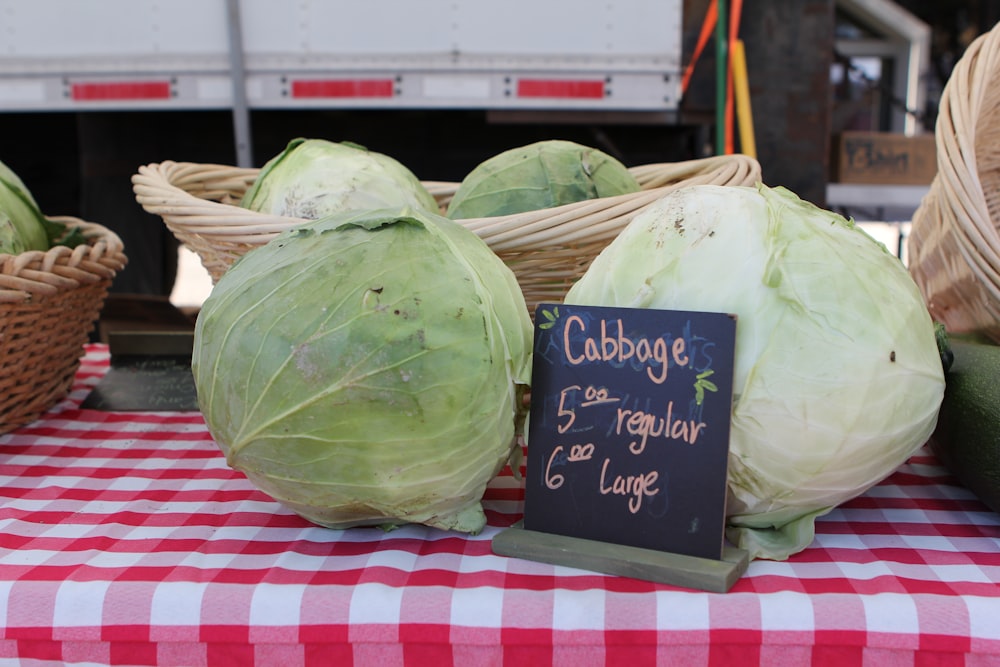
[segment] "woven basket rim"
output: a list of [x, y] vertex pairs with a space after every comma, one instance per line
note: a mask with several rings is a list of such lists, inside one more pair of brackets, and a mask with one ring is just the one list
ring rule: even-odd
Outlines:
[[[991, 156], [991, 145], [982, 143], [983, 123], [983, 114], [992, 112], [1000, 64], [1000, 23], [978, 36], [967, 48], [953, 69], [943, 90], [935, 131], [938, 172], [920, 206], [913, 215], [909, 243], [909, 270], [921, 291], [933, 316], [954, 332], [980, 330], [1000, 342], [1000, 220], [996, 220], [985, 189], [982, 159]], [[987, 168], [993, 173], [1000, 167], [990, 164]]]
[[[258, 212], [215, 200], [210, 196], [226, 191], [226, 182], [238, 181], [248, 186], [260, 172], [259, 168], [234, 167], [215, 163], [198, 163], [167, 160], [141, 166], [132, 178], [133, 189], [137, 200], [147, 212], [163, 217], [170, 227], [170, 216], [183, 216], [186, 223], [212, 234], [225, 235], [231, 233], [236, 235], [277, 233], [307, 220]], [[533, 222], [548, 227], [554, 219], [575, 217], [581, 212], [618, 208], [627, 211], [633, 201], [637, 209], [651, 201], [650, 194], [668, 191], [670, 184], [728, 168], [734, 174], [743, 174], [741, 181], [760, 180], [760, 164], [753, 158], [743, 154], [732, 154], [674, 162], [651, 163], [628, 168], [643, 188], [639, 192], [588, 200], [549, 208], [495, 217], [462, 219], [458, 222], [482, 234], [491, 230], [501, 233], [511, 225], [516, 225], [522, 234], [529, 233]], [[453, 195], [460, 183], [448, 181], [421, 181], [437, 200]], [[213, 181], [220, 183], [217, 191], [207, 186], [201, 197], [183, 188], [185, 183]]]
[[47, 216], [53, 220], [62, 222], [71, 227], [79, 227], [88, 242], [73, 248], [57, 245], [47, 250], [26, 251], [18, 254], [0, 253], [0, 303], [26, 302], [38, 297], [75, 289], [83, 285], [111, 278], [127, 264], [123, 241], [115, 232], [98, 223], [88, 221], [72, 216]]
[[[512, 269], [521, 287], [530, 311], [539, 299], [554, 300], [568, 288], [574, 278], [581, 275], [587, 263], [641, 211], [671, 191], [688, 185], [751, 186], [761, 183], [761, 167], [754, 158], [739, 153], [678, 162], [648, 164], [630, 168], [641, 188], [638, 192], [583, 201], [560, 206], [495, 217], [454, 220], [480, 238]], [[262, 213], [241, 207], [240, 201], [261, 170], [214, 164], [167, 161], [142, 165], [132, 179], [136, 199], [147, 212], [159, 216], [178, 240], [196, 252], [215, 283], [241, 255], [276, 238], [279, 234], [314, 221]], [[421, 181], [432, 195], [442, 216], [461, 183], [446, 181]]]

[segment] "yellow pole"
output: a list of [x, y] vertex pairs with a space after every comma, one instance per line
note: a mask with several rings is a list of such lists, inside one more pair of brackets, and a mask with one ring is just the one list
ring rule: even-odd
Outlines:
[[734, 40], [730, 56], [732, 60], [733, 72], [734, 94], [737, 111], [737, 118], [740, 137], [741, 152], [756, 159], [756, 151], [752, 112], [749, 91], [747, 70], [744, 46], [743, 40]]

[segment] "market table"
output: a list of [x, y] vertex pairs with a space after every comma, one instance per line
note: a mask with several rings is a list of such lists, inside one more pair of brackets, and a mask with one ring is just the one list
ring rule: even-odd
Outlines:
[[728, 593], [711, 593], [495, 555], [490, 540], [521, 517], [524, 487], [507, 471], [490, 484], [484, 502], [490, 524], [480, 535], [471, 536], [418, 526], [332, 530], [313, 526], [254, 489], [242, 475], [228, 468], [198, 412], [104, 412], [80, 409], [81, 402], [109, 366], [106, 346], [89, 345], [71, 394], [41, 420], [0, 437], [0, 664], [295, 665], [628, 665], [1000, 665], [1000, 518], [952, 480], [927, 449], [920, 451], [883, 483], [818, 520], [815, 543], [786, 562], [755, 561]]

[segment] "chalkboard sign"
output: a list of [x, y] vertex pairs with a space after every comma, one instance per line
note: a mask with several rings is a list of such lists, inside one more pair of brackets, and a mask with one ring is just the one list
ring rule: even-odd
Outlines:
[[198, 411], [196, 390], [191, 369], [191, 357], [193, 346], [193, 335], [189, 332], [112, 332], [109, 336], [110, 368], [82, 403], [81, 408], [108, 411]]
[[524, 529], [718, 560], [723, 554], [725, 509], [736, 321], [735, 316], [719, 313], [543, 304], [536, 311], [530, 419], [528, 427]]

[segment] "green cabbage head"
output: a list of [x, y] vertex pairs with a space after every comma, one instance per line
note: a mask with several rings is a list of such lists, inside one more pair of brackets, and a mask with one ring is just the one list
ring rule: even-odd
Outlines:
[[737, 320], [727, 506], [727, 536], [755, 558], [785, 559], [813, 541], [815, 519], [884, 479], [926, 442], [935, 425], [944, 390], [944, 377], [933, 324], [919, 292], [902, 263], [852, 222], [805, 202], [784, 188], [697, 185], [672, 192], [636, 216], [568, 292], [567, 303], [734, 313]]
[[640, 190], [639, 183], [621, 162], [600, 150], [566, 140], [545, 140], [504, 151], [479, 164], [461, 182], [448, 206], [447, 217], [454, 219], [462, 219], [500, 216], [550, 208], [596, 198], [628, 194]]
[[31, 193], [17, 174], [1, 161], [0, 163], [0, 253], [17, 254], [32, 250], [49, 250], [50, 244], [45, 218]]
[[409, 206], [437, 213], [438, 206], [434, 198], [413, 173], [396, 159], [349, 142], [338, 143], [320, 139], [297, 138], [290, 142], [284, 151], [267, 162], [241, 200], [242, 207], [262, 213], [308, 219], [317, 219], [343, 211], [358, 211]]
[[522, 394], [529, 381], [532, 329], [524, 298], [513, 274], [477, 235], [444, 217], [412, 209], [337, 214], [287, 231], [239, 259], [217, 282], [197, 319], [192, 364], [199, 404], [211, 433], [233, 468], [243, 471], [256, 486], [308, 520], [327, 527], [416, 523], [471, 533], [480, 532], [486, 521], [480, 502], [486, 485], [521, 447], [514, 445], [523, 421]]

